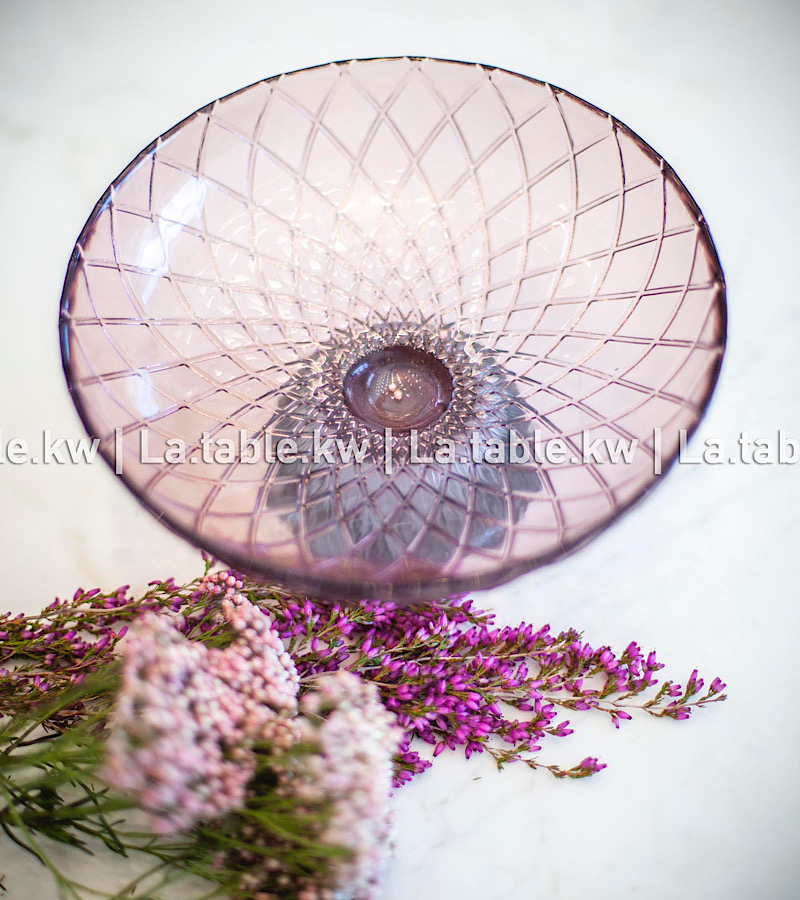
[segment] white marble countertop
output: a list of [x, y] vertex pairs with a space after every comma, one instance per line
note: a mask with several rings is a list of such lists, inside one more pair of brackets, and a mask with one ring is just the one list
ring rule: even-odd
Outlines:
[[[126, 163], [150, 140], [205, 102], [271, 74], [334, 59], [406, 53], [482, 61], [560, 84], [621, 118], [669, 160], [707, 215], [729, 284], [729, 346], [719, 386], [697, 438], [722, 438], [731, 450], [740, 431], [775, 440], [779, 428], [800, 439], [800, 300], [794, 268], [798, 256], [800, 191], [796, 155], [800, 134], [799, 7], [789, 2], [597, 0], [453, 0], [258, 2], [254, 0], [139, 0], [135, 2], [28, 0], [0, 5], [0, 243], [1, 247], [0, 424], [4, 437], [40, 441], [43, 428], [75, 437], [83, 434], [62, 378], [56, 329], [58, 296], [72, 245], [95, 200]], [[799, 622], [796, 567], [800, 465], [677, 466], [651, 497], [594, 543], [572, 557], [478, 598], [505, 622], [530, 621], [583, 629], [590, 642], [656, 647], [673, 677], [682, 681], [694, 665], [728, 682], [730, 699], [687, 722], [635, 721], [617, 732], [606, 722], [580, 722], [573, 737], [547, 749], [566, 763], [597, 754], [609, 767], [589, 781], [563, 783], [520, 766], [498, 775], [488, 759], [447, 754], [396, 797], [398, 838], [383, 897], [455, 900], [574, 900], [646, 897], [650, 900], [787, 900], [800, 895], [798, 725], [794, 667]], [[158, 574], [189, 578], [199, 570], [197, 554], [144, 513], [104, 466], [0, 466], [0, 543], [4, 608], [31, 611], [78, 586], [142, 584]], [[47, 874], [31, 859], [0, 844], [0, 864], [12, 900], [55, 897]], [[90, 864], [101, 884], [113, 861], [100, 856]]]

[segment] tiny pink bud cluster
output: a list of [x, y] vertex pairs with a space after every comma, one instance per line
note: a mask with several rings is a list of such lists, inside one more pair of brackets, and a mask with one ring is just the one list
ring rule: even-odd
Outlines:
[[222, 601], [222, 613], [238, 634], [233, 644], [224, 649], [208, 649], [205, 645], [185, 639], [165, 615], [147, 614], [133, 626], [123, 646], [123, 684], [111, 721], [106, 750], [105, 779], [114, 787], [133, 796], [150, 818], [151, 829], [160, 834], [190, 828], [197, 820], [214, 817], [241, 806], [256, 763], [251, 748], [256, 740], [291, 740], [289, 721], [297, 709], [298, 676], [292, 661], [262, 612], [241, 595], [231, 593]]
[[[317, 678], [313, 688], [301, 699], [303, 738], [316, 745], [319, 751], [303, 759], [296, 791], [301, 798], [332, 804], [331, 814], [320, 837], [323, 842], [350, 850], [351, 856], [333, 863], [338, 896], [361, 900], [376, 898], [388, 850], [390, 825], [389, 802], [392, 785], [393, 756], [397, 751], [402, 732], [394, 725], [394, 717], [383, 707], [376, 687], [352, 673], [342, 670]], [[309, 893], [300, 900], [314, 900], [317, 894]]]

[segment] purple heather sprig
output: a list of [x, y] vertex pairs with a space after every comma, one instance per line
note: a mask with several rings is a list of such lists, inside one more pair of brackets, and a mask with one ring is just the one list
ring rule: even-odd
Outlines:
[[[223, 598], [241, 592], [270, 615], [272, 625], [293, 658], [301, 680], [301, 693], [319, 674], [347, 668], [376, 683], [382, 700], [405, 731], [395, 761], [395, 784], [402, 784], [432, 765], [412, 747], [415, 737], [433, 746], [433, 755], [461, 746], [467, 756], [488, 750], [500, 765], [519, 758], [532, 767], [544, 765], [535, 758], [544, 739], [572, 734], [569, 720], [557, 718], [558, 710], [601, 713], [616, 726], [631, 718], [632, 706], [661, 718], [688, 719], [693, 709], [724, 699], [725, 686], [717, 677], [702, 694], [703, 682], [694, 672], [684, 688], [668, 680], [648, 699], [662, 667], [654, 652], [646, 653], [633, 641], [618, 655], [608, 646], [593, 647], [575, 629], [553, 634], [547, 625], [536, 629], [531, 624], [497, 627], [493, 614], [475, 609], [470, 600], [456, 599], [432, 605], [404, 606], [373, 601], [336, 605], [291, 595], [247, 580], [239, 574], [223, 570], [207, 572], [204, 577], [182, 587], [169, 580], [152, 582], [150, 590], [137, 602], [123, 588], [108, 595], [78, 591], [72, 601], [57, 601], [39, 616], [0, 619], [0, 660], [24, 660], [14, 671], [0, 672], [0, 715], [23, 710], [48, 690], [60, 689], [113, 659], [114, 647], [128, 624], [149, 610], [168, 609], [183, 615], [182, 633], [211, 645], [221, 640], [219, 608]], [[556, 776], [584, 777], [603, 767], [585, 760], [571, 767], [545, 766]], [[68, 725], [82, 710], [60, 711], [51, 722], [56, 728]]]
[[351, 606], [273, 597], [256, 590], [257, 602], [270, 608], [278, 630], [295, 659], [302, 681], [311, 681], [317, 674], [343, 668], [358, 672], [378, 685], [383, 702], [406, 732], [396, 760], [395, 784], [402, 784], [432, 764], [410, 748], [414, 737], [434, 746], [433, 757], [445, 750], [463, 746], [466, 757], [488, 750], [500, 765], [519, 759], [534, 768], [543, 766], [559, 777], [586, 777], [606, 767], [590, 757], [567, 769], [538, 762], [535, 755], [547, 737], [563, 737], [572, 733], [568, 720], [556, 721], [557, 710], [594, 711], [607, 715], [615, 726], [632, 717], [626, 708], [638, 707], [653, 716], [686, 719], [693, 709], [724, 698], [724, 684], [716, 678], [705, 695], [698, 696], [703, 684], [694, 671], [685, 690], [667, 681], [655, 697], [645, 702], [635, 702], [659, 681], [654, 674], [663, 667], [653, 651], [645, 655], [634, 641], [618, 657], [608, 646], [593, 647], [572, 629], [554, 636], [547, 625], [537, 629], [530, 625], [495, 627], [493, 614], [474, 609], [471, 600], [456, 599], [439, 605], [399, 607], [390, 602], [365, 601]]

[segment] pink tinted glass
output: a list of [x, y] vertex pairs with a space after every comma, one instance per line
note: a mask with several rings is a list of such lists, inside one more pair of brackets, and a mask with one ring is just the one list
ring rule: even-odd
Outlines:
[[[404, 58], [332, 64], [269, 79], [206, 106], [157, 140], [131, 163], [98, 204], [77, 243], [62, 297], [62, 343], [69, 386], [85, 424], [132, 491], [163, 521], [189, 540], [239, 568], [313, 594], [335, 597], [435, 598], [456, 591], [493, 585], [564, 554], [601, 530], [646, 491], [675, 457], [680, 429], [693, 430], [709, 398], [722, 358], [725, 328], [724, 282], [710, 236], [698, 208], [667, 164], [619, 121], [561, 90], [499, 69], [436, 60]], [[294, 440], [298, 458], [288, 463], [266, 458], [265, 435]], [[367, 448], [359, 462], [325, 446], [330, 437]], [[510, 462], [508, 456], [517, 440], [539, 449], [536, 462]], [[426, 463], [412, 460], [451, 444], [453, 455]], [[387, 451], [381, 409], [395, 425]], [[186, 459], [162, 458], [182, 441]], [[619, 446], [634, 447], [628, 459], [610, 457]], [[426, 423], [414, 433], [402, 421]]]

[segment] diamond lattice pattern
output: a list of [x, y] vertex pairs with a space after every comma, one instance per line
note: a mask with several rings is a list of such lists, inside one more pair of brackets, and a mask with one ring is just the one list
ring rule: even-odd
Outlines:
[[[682, 428], [692, 429], [707, 402], [724, 342], [723, 284], [710, 239], [696, 207], [664, 162], [616, 120], [559, 90], [500, 70], [431, 60], [397, 59], [329, 65], [264, 81], [200, 110], [141, 154], [100, 203], [81, 236], [66, 288], [63, 314], [71, 385], [87, 425], [110, 457], [119, 428], [124, 479], [166, 522], [197, 543], [251, 570], [341, 595], [370, 587], [395, 596], [423, 596], [446, 585], [487, 584], [556, 556], [605, 525], [649, 487], [654, 477], [654, 430], [660, 429], [662, 458], [671, 460]], [[488, 433], [562, 438], [575, 460], [524, 466], [464, 462], [442, 465], [399, 462], [389, 475], [377, 450], [361, 464], [203, 462], [199, 436], [241, 437], [363, 434], [340, 400], [338, 364], [391, 333], [441, 352], [464, 386], [445, 431], [463, 441], [469, 422]], [[629, 462], [580, 458], [587, 439], [639, 441]], [[189, 448], [185, 462], [141, 462], [142, 431], [153, 459], [179, 437]]]

